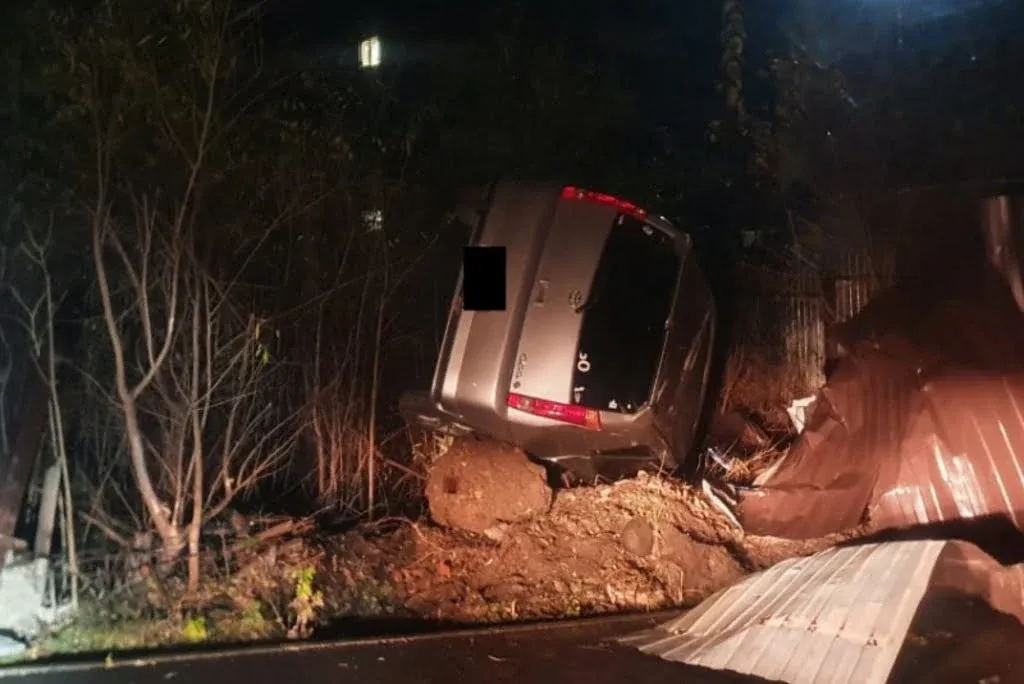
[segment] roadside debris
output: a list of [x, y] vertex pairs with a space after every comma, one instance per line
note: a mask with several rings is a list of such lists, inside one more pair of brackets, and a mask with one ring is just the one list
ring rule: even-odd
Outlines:
[[[736, 515], [747, 531], [793, 538], [815, 537], [869, 522], [876, 529], [947, 526], [960, 521], [1002, 522], [1024, 532], [1024, 297], [1022, 287], [1020, 197], [1001, 196], [984, 199], [980, 205], [982, 249], [977, 255], [958, 254], [954, 262], [924, 268], [919, 276], [883, 291], [855, 317], [831, 329], [828, 347], [839, 352], [834, 371], [809, 408], [802, 432], [784, 458], [750, 490], [741, 493]], [[794, 425], [802, 421], [797, 403], [790, 407]]]
[[13, 551], [8, 551], [4, 562], [0, 569], [0, 658], [14, 656], [24, 651], [28, 645], [46, 631], [59, 627], [73, 614], [72, 605], [59, 603], [53, 590], [52, 566], [47, 558], [31, 558], [31, 554], [17, 554]]
[[1024, 519], [1024, 367], [1024, 321], [1007, 286], [992, 269], [971, 269], [945, 279], [944, 288], [903, 285], [880, 294], [861, 314], [832, 331], [843, 353], [825, 387], [818, 393], [804, 430], [777, 467], [754, 488], [741, 493], [737, 516], [747, 532], [794, 538], [812, 538], [857, 526], [867, 519], [877, 528], [896, 528], [994, 516], [1005, 518], [1020, 530]]
[[806, 424], [808, 415], [812, 412], [816, 398], [815, 396], [803, 397], [805, 398], [795, 399], [787, 408], [787, 413], [791, 420], [796, 434], [798, 435], [802, 433]]
[[722, 451], [730, 451], [736, 449], [746, 452], [754, 452], [768, 448], [772, 445], [772, 440], [763, 429], [736, 410], [715, 411], [710, 423], [707, 436], [705, 441]]
[[928, 590], [940, 588], [954, 589], [984, 598], [996, 609], [1024, 619], [1024, 565], [1004, 567], [967, 542], [926, 540], [894, 542], [833, 548], [807, 558], [790, 559], [726, 588], [675, 620], [621, 640], [645, 652], [668, 660], [797, 684], [824, 682], [831, 684], [883, 684], [887, 681], [918, 607]]
[[[795, 433], [785, 437], [775, 432], [773, 438], [753, 419], [736, 410], [716, 411], [712, 417], [701, 454], [700, 470], [717, 490], [752, 486], [763, 472], [773, 467], [786, 453], [786, 444]], [[709, 484], [705, 482], [704, 491], [717, 503], [721, 503], [708, 489]], [[735, 506], [737, 502], [731, 501], [729, 506]], [[730, 509], [729, 518], [734, 517]]]
[[958, 269], [889, 288], [853, 318], [830, 330], [831, 348], [838, 351], [833, 372], [817, 395], [795, 400], [786, 408], [797, 436], [784, 455], [741, 486], [732, 486], [741, 459], [712, 447], [705, 452], [716, 479], [702, 483], [705, 494], [720, 511], [735, 511], [737, 528], [746, 533], [805, 540], [854, 528], [907, 536], [910, 528], [918, 539], [837, 546], [810, 557], [786, 559], [721, 591], [682, 617], [623, 641], [668, 660], [798, 684], [815, 682], [881, 684], [888, 680], [920, 603], [931, 589], [971, 595], [1024, 624], [1024, 564], [1004, 565], [972, 543], [947, 540], [959, 533], [980, 540], [982, 525], [1005, 522], [1012, 533], [992, 546], [1020, 549], [1024, 522], [1024, 333], [1022, 276], [1006, 198], [983, 203], [986, 261], [961, 258]]
[[720, 468], [727, 474], [731, 472], [736, 464], [735, 460], [727, 455], [720, 449], [714, 446], [710, 446], [705, 451], [705, 455], [712, 463]]

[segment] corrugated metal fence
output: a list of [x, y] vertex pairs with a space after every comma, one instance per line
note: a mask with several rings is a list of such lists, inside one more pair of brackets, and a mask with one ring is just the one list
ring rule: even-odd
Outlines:
[[774, 267], [746, 264], [740, 266], [733, 346], [747, 358], [783, 369], [796, 385], [794, 392], [811, 393], [823, 384], [826, 355], [825, 332], [828, 325], [846, 320], [858, 313], [878, 291], [892, 280], [892, 269], [884, 261], [865, 252], [851, 252], [840, 257], [835, 268], [825, 269], [807, 262]]
[[872, 255], [866, 252], [852, 252], [840, 259], [840, 264], [831, 277], [834, 284], [834, 322], [841, 322], [847, 320], [860, 312], [879, 291], [893, 283], [894, 267], [891, 260], [877, 255]]

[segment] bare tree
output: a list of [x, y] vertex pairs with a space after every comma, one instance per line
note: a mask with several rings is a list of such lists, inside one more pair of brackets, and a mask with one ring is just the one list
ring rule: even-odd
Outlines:
[[46, 231], [41, 235], [29, 226], [23, 243], [19, 248], [19, 254], [36, 269], [41, 291], [34, 301], [29, 301], [17, 287], [9, 287], [10, 294], [18, 304], [23, 316], [22, 322], [31, 348], [32, 360], [38, 367], [48, 387], [48, 412], [49, 442], [54, 461], [60, 473], [60, 502], [63, 514], [64, 551], [68, 557], [68, 568], [71, 578], [70, 587], [72, 606], [78, 605], [79, 571], [73, 498], [65, 435], [65, 415], [62, 407], [58, 383], [58, 365], [54, 326], [59, 303], [50, 269], [53, 221], [51, 213]]
[[[139, 201], [134, 249], [112, 229], [93, 231], [94, 262], [114, 364], [117, 402], [123, 418], [134, 479], [152, 526], [162, 541], [164, 560], [171, 560], [188, 548], [190, 587], [195, 588], [199, 575], [200, 534], [204, 525], [225, 510], [239, 494], [249, 491], [284, 465], [298, 432], [295, 421], [269, 402], [273, 365], [261, 334], [263, 323], [257, 314], [240, 312], [229, 297], [230, 290], [212, 277], [180, 236], [161, 238], [147, 200]], [[106, 245], [117, 255], [131, 294], [130, 313], [140, 321], [136, 330], [120, 322], [126, 312], [115, 312], [109, 267], [104, 257]], [[132, 362], [130, 335], [138, 340], [140, 361]]]
[[[71, 95], [64, 115], [88, 133], [90, 164], [75, 167], [82, 185], [77, 192], [88, 219], [93, 268], [109, 351], [109, 377], [94, 377], [99, 385], [113, 385], [110, 394], [120, 419], [132, 481], [144, 514], [140, 516], [159, 539], [163, 561], [172, 561], [188, 549], [190, 589], [198, 584], [200, 539], [202, 526], [279, 467], [294, 441], [294, 420], [267, 399], [276, 364], [262, 352], [261, 320], [252, 301], [243, 301], [236, 287], [239, 275], [292, 206], [267, 221], [244, 193], [262, 192], [268, 177], [261, 166], [240, 160], [249, 136], [236, 132], [258, 107], [261, 78], [253, 15], [230, 1], [137, 3], [132, 0], [103, 0], [84, 14], [66, 21], [62, 48]], [[108, 523], [101, 527], [112, 540], [128, 538]], [[110, 517], [91, 509], [89, 521], [97, 526]]]

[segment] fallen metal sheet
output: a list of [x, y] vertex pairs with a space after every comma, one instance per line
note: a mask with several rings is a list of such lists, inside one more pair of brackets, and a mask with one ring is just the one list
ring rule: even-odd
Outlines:
[[[814, 538], [856, 527], [862, 522], [878, 481], [878, 473], [883, 461], [894, 458], [906, 420], [905, 402], [895, 399], [901, 396], [909, 397], [913, 382], [901, 364], [882, 358], [850, 359], [838, 368], [829, 383], [821, 392], [804, 430], [785, 456], [770, 473], [759, 479], [756, 487], [742, 493], [736, 513], [745, 530], [752, 534], [794, 538]], [[881, 405], [877, 411], [870, 410], [876, 402]]]
[[896, 287], [877, 297], [860, 315], [835, 329], [836, 347], [845, 352], [819, 396], [803, 432], [776, 469], [741, 497], [736, 516], [748, 532], [790, 538], [813, 538], [855, 527], [869, 519], [878, 530], [979, 518], [1006, 518], [1019, 530], [1024, 530], [1024, 320], [1008, 287], [994, 271], [986, 268], [949, 276], [942, 287]]
[[1021, 566], [1005, 568], [968, 543], [926, 540], [893, 542], [830, 549], [811, 557], [788, 560], [719, 592], [679, 618], [620, 641], [666, 660], [796, 684], [881, 684], [888, 679], [918, 607], [929, 588], [939, 586], [984, 596], [998, 609], [1015, 608], [1020, 619], [1024, 600]]
[[998, 611], [1014, 617], [1024, 625], [1024, 563], [1006, 566], [1002, 565], [975, 545], [961, 541], [950, 541], [945, 546], [932, 576], [931, 588], [949, 589], [977, 597]]
[[1024, 376], [978, 376], [968, 373], [945, 375], [929, 383], [915, 395], [914, 419], [908, 427], [900, 458], [883, 462], [870, 513], [871, 520], [883, 528], [904, 527], [995, 516], [1008, 520], [1019, 530], [1024, 530], [1024, 460], [1021, 452], [1024, 447]]

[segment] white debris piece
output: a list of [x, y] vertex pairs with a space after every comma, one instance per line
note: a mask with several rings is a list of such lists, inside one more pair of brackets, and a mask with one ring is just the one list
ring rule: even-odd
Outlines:
[[721, 490], [718, 490], [706, 480], [701, 480], [701, 486], [702, 492], [715, 509], [716, 508], [737, 530], [742, 530], [742, 526], [732, 511], [731, 505], [736, 505], [736, 499], [731, 497], [727, 498], [727, 493]]
[[816, 400], [816, 396], [810, 396], [794, 400], [787, 409], [787, 413], [798, 435], [802, 433], [806, 424], [807, 419], [812, 410]]

